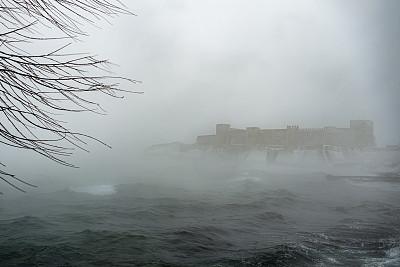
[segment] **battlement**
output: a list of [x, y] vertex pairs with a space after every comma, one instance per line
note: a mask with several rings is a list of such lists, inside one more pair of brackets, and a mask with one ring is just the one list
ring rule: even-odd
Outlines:
[[287, 130], [299, 130], [299, 126], [297, 125], [288, 125], [287, 128]]
[[303, 129], [299, 129], [299, 131], [304, 132], [320, 132], [324, 131], [324, 128], [301, 128]]

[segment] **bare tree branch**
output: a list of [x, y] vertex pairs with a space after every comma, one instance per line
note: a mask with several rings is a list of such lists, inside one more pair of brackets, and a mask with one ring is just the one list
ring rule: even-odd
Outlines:
[[[89, 55], [65, 52], [69, 43], [47, 53], [37, 54], [23, 50], [43, 42], [59, 41], [65, 39], [76, 40], [77, 36], [87, 34], [80, 29], [84, 22], [92, 24], [97, 20], [102, 20], [122, 14], [135, 15], [130, 12], [117, 0], [115, 5], [109, 1], [103, 0], [72, 1], [68, 0], [0, 0], [0, 144], [16, 148], [32, 150], [62, 165], [76, 167], [60, 158], [64, 156], [69, 156], [74, 148], [85, 150], [86, 143], [82, 138], [89, 138], [105, 144], [93, 137], [72, 131], [65, 127], [64, 123], [55, 118], [55, 112], [77, 112], [88, 111], [101, 113], [102, 109], [99, 104], [85, 97], [85, 93], [96, 92], [103, 93], [112, 97], [121, 97], [118, 92], [142, 93], [123, 90], [119, 86], [119, 82], [124, 81], [135, 83], [139, 81], [123, 77], [106, 75], [90, 75], [95, 70], [109, 72], [110, 62]], [[0, 179], [18, 190], [24, 191], [14, 183], [21, 183], [34, 186], [7, 172], [0, 170]], [[55, 37], [41, 36], [38, 32], [38, 26], [59, 30], [60, 35]], [[57, 145], [60, 141], [66, 141], [70, 146]]]

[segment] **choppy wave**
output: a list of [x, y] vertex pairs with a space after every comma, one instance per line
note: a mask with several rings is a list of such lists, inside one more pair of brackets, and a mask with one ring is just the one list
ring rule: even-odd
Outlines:
[[163, 184], [138, 183], [119, 185], [100, 185], [85, 187], [76, 187], [54, 193], [25, 196], [17, 200], [5, 200], [0, 203], [0, 266], [96, 266], [101, 265], [124, 266], [391, 266], [400, 265], [400, 199], [397, 192], [385, 190], [378, 185], [372, 188], [350, 183], [344, 180], [329, 180], [322, 174], [314, 174], [307, 176], [274, 176], [261, 171], [249, 170], [240, 174], [245, 177], [257, 177], [256, 181], [238, 178], [237, 173], [229, 179], [224, 178], [208, 187], [184, 187], [180, 184]]

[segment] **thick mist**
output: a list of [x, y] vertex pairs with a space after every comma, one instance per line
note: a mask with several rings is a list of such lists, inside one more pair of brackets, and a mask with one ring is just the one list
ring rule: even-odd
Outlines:
[[377, 145], [398, 144], [400, 134], [398, 75], [400, 60], [397, 52], [400, 42], [398, 11], [400, 7], [397, 1], [278, 1], [212, 1], [190, 2], [178, 1], [138, 1], [125, 3], [136, 16], [121, 16], [111, 20], [111, 24], [95, 22], [97, 27], [87, 26], [88, 37], [72, 44], [70, 49], [99, 55], [117, 64], [112, 69], [115, 73], [142, 81], [143, 83], [123, 88], [134, 91], [144, 91], [143, 95], [125, 94], [123, 99], [114, 99], [101, 96], [93, 96], [108, 112], [106, 116], [94, 114], [66, 114], [59, 116], [70, 128], [97, 137], [114, 148], [110, 149], [88, 139], [89, 154], [78, 150], [69, 160], [81, 168], [71, 169], [58, 165], [30, 152], [3, 148], [1, 153], [9, 170], [15, 170], [18, 176], [34, 180], [45, 176], [54, 181], [110, 179], [111, 181], [135, 173], [142, 151], [150, 145], [177, 141], [194, 144], [197, 135], [214, 133], [216, 123], [228, 123], [238, 128], [253, 126], [264, 128], [282, 128], [294, 124], [304, 128], [330, 126], [347, 127], [351, 119], [369, 119], [374, 121]]
[[[143, 82], [139, 88], [146, 93], [139, 97], [130, 98], [127, 105], [110, 103], [108, 110], [114, 113], [120, 111], [130, 116], [114, 120], [115, 125], [122, 125], [124, 140], [130, 138], [132, 143], [142, 143], [153, 144], [174, 141], [193, 142], [196, 135], [209, 132], [216, 123], [229, 123], [237, 127], [256, 126], [263, 128], [275, 128], [284, 127], [288, 124], [297, 124], [305, 128], [329, 126], [347, 127], [350, 119], [373, 119], [379, 146], [399, 143], [399, 122], [395, 115], [399, 110], [396, 101], [399, 97], [397, 73], [399, 61], [396, 56], [398, 19], [394, 14], [399, 7], [395, 1], [387, 1], [383, 4], [372, 1], [307, 1], [300, 3], [292, 1], [255, 1], [250, 4], [241, 1], [188, 3], [182, 0], [165, 3], [161, 1], [144, 1], [130, 4], [133, 11], [139, 15], [135, 18], [121, 17], [114, 24], [94, 33], [85, 42], [88, 48], [112, 58], [121, 66], [118, 70]], [[96, 45], [99, 40], [103, 44], [101, 48]], [[119, 40], [112, 43], [106, 40]]]
[[[79, 144], [91, 152], [75, 148], [72, 155], [61, 159], [80, 167], [68, 168], [30, 151], [2, 147], [0, 151], [1, 164], [6, 171], [38, 187], [19, 184], [25, 194], [0, 181], [0, 266], [400, 266], [400, 80], [400, 1], [396, 0], [301, 0], [210, 0], [196, 1], [174, 0], [125, 0], [125, 4], [136, 16], [124, 15], [81, 27], [89, 34], [66, 48], [66, 52], [87, 52], [114, 62], [110, 74], [142, 81], [136, 84], [122, 83], [120, 88], [130, 91], [143, 91], [143, 94], [120, 93], [121, 98], [112, 98], [103, 94], [87, 95], [86, 99], [99, 103], [107, 113], [103, 115], [89, 112], [53, 115], [73, 132], [81, 132], [102, 141], [113, 148], [87, 137]], [[35, 46], [35, 52], [42, 53], [50, 47]], [[48, 29], [39, 29], [43, 37], [51, 36]]]

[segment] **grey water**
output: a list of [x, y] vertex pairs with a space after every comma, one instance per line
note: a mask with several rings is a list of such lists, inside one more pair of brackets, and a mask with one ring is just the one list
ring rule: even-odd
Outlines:
[[[0, 266], [400, 266], [400, 181], [344, 177], [333, 179], [324, 172], [301, 169], [278, 171], [261, 164], [246, 164], [242, 162], [222, 162], [206, 163], [184, 160], [136, 166], [128, 176], [106, 182], [93, 180], [92, 184], [67, 183], [45, 190], [31, 190], [26, 194], [6, 194], [0, 197]], [[42, 181], [43, 189], [48, 181]]]

